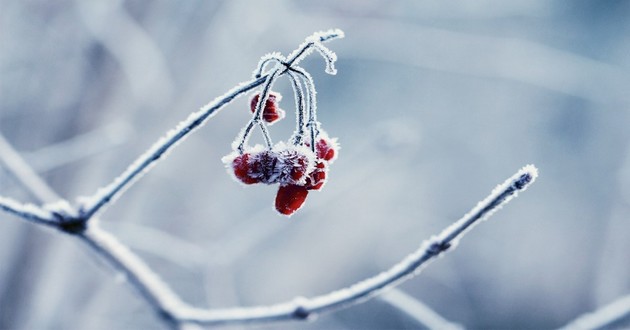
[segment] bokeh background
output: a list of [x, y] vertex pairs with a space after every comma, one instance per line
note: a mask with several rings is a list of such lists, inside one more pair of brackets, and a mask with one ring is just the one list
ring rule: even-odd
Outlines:
[[[496, 185], [530, 162], [540, 169], [539, 181], [510, 205], [464, 238], [459, 247], [398, 288], [449, 320], [471, 328], [549, 329], [630, 293], [630, 1], [549, 1], [545, 0], [419, 1], [87, 1], [1, 0], [0, 5], [0, 133], [64, 199], [90, 194], [111, 180], [165, 132], [207, 102], [249, 77], [260, 56], [273, 51], [290, 52], [312, 32], [336, 27], [344, 30], [347, 38], [327, 44], [339, 55], [337, 76], [326, 76], [322, 59], [312, 55], [301, 64], [313, 74], [318, 88], [319, 118], [330, 135], [338, 137], [343, 148], [324, 190], [310, 195], [305, 207], [289, 220], [272, 211], [275, 187], [243, 187], [231, 180], [220, 161], [248, 117], [247, 96], [237, 99], [178, 147], [101, 216], [102, 225], [140, 254], [188, 303], [215, 308], [267, 304], [322, 294], [351, 284], [386, 269], [471, 208]], [[0, 329], [140, 329], [164, 327], [144, 302], [94, 254], [71, 238], [0, 213]], [[369, 329], [422, 327], [386, 300], [377, 299], [311, 322], [258, 326], [271, 329]], [[40, 202], [5, 166], [0, 169], [0, 194], [27, 202]], [[289, 138], [294, 120], [290, 117], [271, 128], [275, 141]], [[289, 113], [294, 103], [286, 77], [275, 84]]]

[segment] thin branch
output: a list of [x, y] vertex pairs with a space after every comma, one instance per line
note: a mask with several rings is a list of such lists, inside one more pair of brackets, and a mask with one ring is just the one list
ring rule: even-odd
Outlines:
[[57, 227], [59, 224], [58, 220], [54, 217], [52, 213], [45, 210], [35, 205], [31, 204], [23, 204], [11, 199], [0, 196], [0, 209], [9, 213], [20, 217], [26, 220], [36, 223], [49, 226]]
[[[195, 112], [160, 139], [125, 170], [121, 175], [114, 179], [112, 183], [97, 191], [94, 195], [80, 199], [82, 219], [88, 220], [99, 210], [117, 197], [160, 159], [173, 147], [191, 132], [203, 125], [207, 119], [238, 96], [264, 83], [267, 79], [267, 74], [258, 78], [242, 83]], [[306, 39], [316, 41], [308, 41], [300, 45], [300, 47], [289, 56], [287, 62], [289, 66], [293, 63], [297, 64], [303, 57], [309, 53], [314, 44], [318, 43], [318, 49], [324, 47], [319, 43], [343, 37], [343, 32], [339, 30], [330, 31], [317, 33]], [[328, 63], [335, 59], [327, 59], [327, 69], [332, 64]]]
[[561, 328], [561, 330], [588, 330], [603, 329], [625, 319], [630, 323], [630, 294], [624, 296], [605, 306], [593, 312], [582, 315], [573, 321]]
[[314, 317], [320, 314], [351, 306], [368, 300], [385, 289], [397, 285], [419, 273], [425, 264], [453, 246], [463, 235], [467, 231], [480, 221], [486, 219], [502, 206], [516, 196], [518, 192], [526, 189], [537, 178], [537, 169], [532, 165], [528, 165], [493, 190], [491, 194], [463, 217], [438, 235], [431, 238], [423, 243], [420, 248], [386, 271], [373, 277], [357, 283], [349, 287], [323, 295], [308, 299], [304, 298], [298, 298], [292, 301], [270, 306], [211, 310], [191, 309], [184, 311], [182, 321], [193, 322], [208, 325], [214, 325], [244, 323], [272, 322], [286, 320], [301, 320]]

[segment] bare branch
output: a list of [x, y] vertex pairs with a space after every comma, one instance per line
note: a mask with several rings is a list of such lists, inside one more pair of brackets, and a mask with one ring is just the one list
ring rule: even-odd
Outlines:
[[425, 241], [420, 248], [386, 271], [346, 288], [323, 295], [308, 299], [304, 298], [298, 298], [292, 301], [269, 306], [211, 310], [191, 309], [183, 311], [182, 321], [195, 322], [200, 324], [211, 325], [242, 323], [272, 322], [286, 320], [301, 320], [314, 317], [320, 314], [351, 306], [366, 301], [387, 288], [395, 286], [418, 274], [426, 263], [455, 245], [465, 232], [471, 229], [473, 225], [487, 218], [502, 206], [516, 196], [518, 192], [526, 189], [537, 178], [537, 169], [532, 165], [528, 165], [493, 190], [491, 194], [457, 222], [443, 230], [440, 234]]

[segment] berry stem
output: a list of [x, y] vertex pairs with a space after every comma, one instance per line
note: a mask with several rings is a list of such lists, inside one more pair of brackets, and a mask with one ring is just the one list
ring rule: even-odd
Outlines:
[[305, 98], [308, 94], [304, 95], [303, 89], [296, 74], [291, 70], [289, 70], [288, 73], [291, 81], [295, 96], [296, 108], [296, 113], [297, 123], [296, 130], [292, 139], [292, 143], [295, 145], [303, 145], [304, 141], [306, 111], [305, 104], [307, 108], [310, 103], [310, 98]]
[[307, 111], [308, 115], [308, 122], [306, 125], [310, 132], [311, 150], [315, 153], [315, 148], [316, 140], [319, 134], [319, 124], [317, 120], [317, 112], [316, 91], [313, 79], [311, 75], [301, 67], [296, 66], [290, 68], [290, 71], [293, 72], [301, 77], [307, 91], [306, 95], [309, 99]]

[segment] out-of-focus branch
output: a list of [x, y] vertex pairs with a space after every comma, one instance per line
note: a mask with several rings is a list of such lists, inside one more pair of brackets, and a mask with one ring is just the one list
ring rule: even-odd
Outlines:
[[449, 321], [415, 298], [410, 296], [403, 291], [397, 288], [393, 288], [381, 295], [380, 299], [394, 307], [398, 310], [406, 314], [415, 320], [421, 325], [429, 329], [452, 330], [460, 330], [465, 329], [460, 325]]
[[273, 322], [287, 320], [301, 320], [311, 318], [318, 315], [354, 305], [368, 300], [385, 289], [396, 286], [418, 274], [424, 265], [455, 245], [463, 235], [481, 220], [486, 219], [509, 201], [516, 196], [518, 192], [526, 189], [537, 178], [537, 169], [532, 165], [528, 165], [493, 190], [491, 194], [475, 206], [470, 212], [437, 235], [425, 241], [420, 248], [386, 271], [346, 288], [312, 298], [297, 298], [289, 302], [268, 306], [211, 310], [191, 309], [182, 311], [181, 320], [191, 322], [208, 325], [215, 325], [241, 323]]
[[624, 319], [629, 322], [626, 326], [630, 323], [630, 294], [624, 296], [605, 306], [604, 306], [597, 310], [583, 315], [572, 321], [560, 329], [563, 330], [591, 330], [602, 329], [612, 325], [617, 322], [619, 322]]
[[61, 199], [35, 171], [24, 160], [6, 139], [0, 133], [0, 163], [16, 178], [21, 182], [36, 199], [43, 203], [53, 202]]

